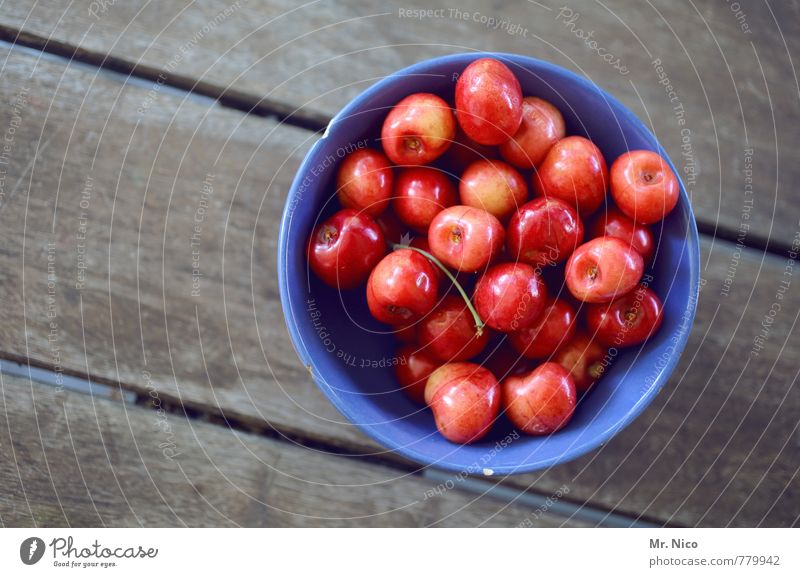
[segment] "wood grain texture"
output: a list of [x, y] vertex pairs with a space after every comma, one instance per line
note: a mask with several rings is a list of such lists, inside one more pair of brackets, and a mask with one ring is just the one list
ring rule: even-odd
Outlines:
[[[355, 452], [386, 454], [338, 416], [312, 383], [291, 348], [283, 325], [274, 275], [278, 217], [289, 184], [310, 134], [225, 110], [210, 103], [161, 91], [142, 115], [151, 87], [122, 83], [115, 76], [15, 52], [4, 52], [2, 126], [9, 125], [15, 97], [28, 88], [8, 167], [0, 216], [0, 289], [5, 294], [0, 325], [3, 354], [98, 378], [184, 405], [272, 427], [284, 435], [302, 435]], [[702, 247], [706, 281], [687, 353], [669, 385], [639, 421], [599, 451], [573, 465], [510, 481], [546, 494], [568, 482], [571, 499], [681, 524], [789, 524], [797, 517], [796, 473], [796, 364], [784, 351], [797, 349], [797, 290], [788, 296], [771, 329], [765, 350], [739, 377], [784, 273], [785, 262], [721, 243]], [[214, 174], [200, 236], [201, 277], [198, 297], [193, 297], [191, 237], [207, 174]], [[737, 251], [735, 275], [727, 298], [719, 294]], [[92, 177], [89, 207], [81, 208], [88, 178]], [[85, 240], [80, 239], [81, 211], [87, 211]], [[701, 441], [685, 463], [686, 447]], [[85, 264], [83, 286], [75, 286]]]
[[[425, 58], [454, 52], [493, 50], [533, 55], [572, 69], [613, 93], [650, 126], [684, 174], [700, 224], [734, 239], [743, 221], [745, 149], [753, 149], [754, 200], [746, 238], [751, 243], [787, 247], [798, 213], [791, 194], [800, 174], [792, 155], [800, 143], [800, 134], [781, 118], [799, 105], [800, 89], [792, 56], [800, 51], [800, 9], [796, 2], [741, 3], [738, 15], [724, 2], [659, 0], [642, 4], [623, 0], [558, 3], [515, 0], [495, 5], [473, 0], [452, 6], [419, 1], [376, 3], [365, 0], [344, 3], [325, 0], [300, 4], [284, 0], [225, 2], [205, 0], [190, 3], [116, 2], [100, 13], [89, 13], [90, 2], [57, 1], [33, 5], [17, 1], [6, 3], [2, 20], [13, 39], [16, 30], [70, 46], [76, 45], [100, 58], [110, 55], [156, 74], [164, 72], [183, 86], [211, 86], [254, 103], [262, 99], [284, 114], [299, 109], [303, 115], [323, 120], [330, 117], [359, 92], [387, 74]], [[414, 17], [419, 9], [440, 10], [427, 17]], [[662, 60], [664, 77], [652, 62]]]
[[[800, 512], [797, 453], [800, 442], [798, 416], [800, 409], [799, 370], [794, 353], [800, 346], [800, 295], [795, 287], [783, 292], [780, 286], [787, 261], [745, 250], [739, 257], [734, 247], [716, 245], [712, 254], [709, 241], [704, 241], [701, 254], [712, 262], [702, 275], [705, 283], [700, 295], [696, 319], [685, 353], [667, 385], [639, 419], [601, 448], [584, 457], [544, 472], [510, 478], [508, 482], [519, 487], [553, 488], [574, 483], [582, 488], [580, 494], [588, 504], [599, 499], [609, 508], [684, 525], [719, 526], [785, 526], [797, 523]], [[729, 291], [722, 293], [730, 265], [737, 273]], [[757, 340], [766, 333], [765, 342]]]
[[[285, 329], [275, 279], [278, 218], [293, 171], [309, 143], [310, 133], [284, 126], [276, 135], [276, 123], [222, 109], [207, 102], [160, 92], [150, 101], [153, 88], [122, 84], [109, 76], [16, 53], [4, 65], [4, 103], [12, 104], [19, 94], [28, 94], [15, 134], [0, 212], [3, 239], [5, 310], [18, 317], [16, 323], [3, 325], [3, 342], [18, 341], [8, 352], [79, 372], [131, 384], [141, 393], [155, 389], [177, 401], [222, 409], [229, 418], [244, 417], [295, 424], [280, 429], [287, 434], [326, 430], [324, 436], [353, 443], [363, 440], [323, 399], [297, 360]], [[12, 122], [13, 106], [4, 109], [3, 127]], [[49, 334], [44, 340], [28, 336]]]
[[[272, 527], [321, 526], [517, 526], [529, 519], [532, 526], [559, 527], [563, 520], [549, 514], [532, 517], [533, 511], [486, 497], [453, 490], [430, 493], [438, 483], [396, 470], [233, 431], [139, 407], [63, 391], [4, 374], [0, 394], [0, 526], [111, 526], [268, 526]], [[582, 526], [571, 522], [565, 526]]]

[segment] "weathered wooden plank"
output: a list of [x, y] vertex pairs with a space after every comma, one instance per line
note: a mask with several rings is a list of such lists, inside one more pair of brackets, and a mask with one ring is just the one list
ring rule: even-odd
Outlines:
[[[780, 117], [797, 108], [800, 94], [790, 54], [798, 54], [800, 33], [797, 3], [673, 2], [662, 0], [644, 5], [623, 0], [600, 3], [586, 0], [562, 4], [516, 0], [496, 6], [473, 0], [453, 6], [421, 2], [312, 2], [301, 5], [283, 0], [260, 3], [201, 0], [190, 4], [141, 2], [70, 2], [61, 0], [44, 3], [6, 2], [2, 19], [13, 39], [16, 28], [58, 44], [77, 45], [101, 58], [107, 54], [157, 74], [163, 72], [185, 86], [213, 86], [251, 102], [263, 99], [284, 113], [300, 108], [305, 115], [324, 120], [372, 82], [406, 65], [435, 55], [472, 50], [495, 50], [528, 54], [552, 61], [583, 74], [619, 97], [651, 126], [685, 175], [701, 225], [735, 239], [746, 209], [750, 211], [749, 228], [744, 234], [750, 243], [788, 246], [797, 211], [790, 194], [800, 175], [791, 155], [800, 143], [800, 135]], [[753, 167], [753, 195], [745, 193], [741, 172]], [[660, 59], [664, 70], [653, 64]]]
[[[136, 111], [148, 97], [147, 88], [119, 84], [114, 77], [43, 60], [29, 79], [36, 58], [14, 52], [9, 56], [4, 72], [6, 105], [27, 85], [29, 94], [15, 137], [0, 213], [3, 306], [2, 353], [100, 378], [169, 400], [261, 424], [265, 421], [282, 433], [303, 435], [358, 451], [381, 451], [341, 419], [318, 392], [295, 357], [284, 331], [273, 270], [278, 214], [308, 133], [161, 92], [158, 104], [140, 115]], [[742, 379], [737, 379], [783, 276], [784, 263], [747, 251], [737, 257], [732, 245], [705, 243], [703, 258], [710, 264], [689, 351], [702, 353], [686, 357], [669, 387], [640, 421], [576, 469], [570, 466], [523, 479], [547, 495], [568, 481], [571, 497], [636, 514], [643, 510], [650, 516], [687, 524], [728, 522], [750, 488], [757, 491], [735, 519], [740, 524], [757, 523], [774, 502], [775, 488], [786, 484], [796, 466], [790, 458], [791, 411], [797, 409], [797, 394], [777, 403], [792, 386], [796, 365], [780, 346], [788, 336], [787, 352], [797, 345], [792, 316], [798, 309], [797, 297], [789, 295], [770, 332], [767, 346]], [[200, 236], [200, 296], [193, 296], [191, 239], [207, 173], [214, 174]], [[789, 499], [786, 506], [772, 508], [767, 522], [786, 525], [798, 513]], [[682, 448], [699, 439], [709, 421], [715, 425], [684, 467]], [[604, 483], [619, 464], [629, 474], [612, 486]], [[759, 427], [765, 426], [774, 412], [776, 418], [752, 455]], [[48, 274], [55, 274], [54, 309], [48, 309]], [[732, 265], [736, 272], [726, 297], [719, 296]], [[754, 399], [747, 426], [738, 429], [738, 418]], [[89, 207], [81, 207], [88, 176], [92, 176]], [[83, 210], [87, 212], [85, 241], [79, 238]], [[664, 484], [677, 469], [681, 487]], [[713, 418], [729, 390], [731, 396], [719, 418]], [[719, 479], [738, 491], [719, 493]], [[718, 495], [721, 499], [704, 518], [705, 509]], [[737, 442], [719, 450], [736, 431]], [[75, 285], [84, 262], [83, 285]], [[706, 455], [720, 456], [711, 468]], [[695, 492], [691, 488], [708, 472]], [[93, 170], [86, 173], [97, 150]]]
[[[581, 487], [580, 499], [603, 502], [607, 507], [685, 525], [784, 526], [796, 523], [800, 512], [800, 486], [797, 481], [798, 414], [800, 410], [799, 375], [796, 352], [800, 346], [800, 295], [795, 286], [781, 284], [782, 280], [795, 283], [796, 263], [767, 255], [764, 260], [752, 251], [744, 251], [739, 257], [733, 247], [716, 245], [712, 254], [706, 240], [702, 254], [712, 262], [706, 271], [695, 323], [687, 348], [669, 383], [641, 417], [602, 448], [575, 461], [542, 473], [511, 478], [508, 482], [521, 487], [551, 488], [574, 483]], [[737, 272], [731, 285], [725, 285], [730, 265]]]
[[[431, 496], [437, 482], [385, 467], [320, 452], [138, 407], [63, 391], [2, 374], [0, 422], [0, 526], [390, 526], [517, 526], [529, 519], [534, 526], [560, 526], [563, 520], [549, 513], [534, 515], [523, 506], [505, 504], [497, 499], [450, 490]], [[564, 526], [579, 526], [583, 524], [570, 522]]]
[[[9, 126], [18, 111], [0, 209], [2, 242], [4, 309], [17, 320], [2, 325], [3, 342], [17, 342], [7, 352], [76, 371], [134, 384], [144, 394], [152, 389], [191, 404], [223, 408], [228, 416], [295, 422], [285, 432], [290, 434], [316, 430], [333, 439], [356, 441], [363, 439], [324, 402], [297, 361], [284, 327], [275, 279], [276, 224], [292, 171], [275, 172], [285, 159], [293, 170], [306, 146], [310, 133], [287, 127], [270, 136], [277, 124], [190, 99], [161, 95], [163, 101], [138, 115], [150, 96], [149, 90], [124, 84], [85, 70], [14, 53], [5, 64], [3, 126]], [[21, 94], [26, 99], [23, 107], [12, 106]]]

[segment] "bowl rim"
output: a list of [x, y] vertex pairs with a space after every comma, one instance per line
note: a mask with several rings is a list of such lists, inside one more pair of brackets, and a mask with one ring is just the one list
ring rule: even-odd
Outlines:
[[600, 434], [583, 444], [571, 447], [554, 457], [533, 460], [517, 466], [496, 466], [491, 470], [494, 475], [508, 475], [529, 473], [573, 460], [603, 445], [634, 421], [654, 399], [672, 374], [685, 349], [694, 322], [700, 286], [699, 277], [700, 256], [698, 231], [690, 200], [679, 173], [665, 150], [650, 129], [617, 98], [593, 82], [564, 67], [526, 55], [498, 52], [475, 51], [450, 54], [423, 60], [389, 74], [367, 88], [350, 101], [330, 120], [321, 137], [307, 152], [295, 175], [285, 201], [279, 229], [277, 269], [282, 310], [293, 348], [309, 371], [316, 385], [340, 413], [351, 423], [386, 450], [403, 456], [425, 467], [432, 467], [457, 472], [465, 470], [464, 465], [445, 458], [434, 462], [427, 454], [395, 443], [390, 436], [382, 433], [372, 425], [360, 423], [340, 397], [329, 393], [314, 359], [298, 344], [303, 342], [297, 326], [290, 322], [286, 312], [290, 305], [287, 265], [288, 233], [293, 211], [290, 210], [304, 176], [308, 173], [317, 151], [324, 144], [335, 124], [357, 112], [367, 101], [403, 76], [418, 74], [432, 66], [486, 58], [493, 58], [523, 66], [532, 65], [561, 76], [599, 94], [613, 107], [621, 110], [626, 120], [653, 138], [659, 153], [665, 159], [678, 180], [681, 203], [685, 206], [688, 217], [688, 229], [686, 254], [689, 268], [689, 299], [683, 311], [687, 329], [681, 332], [677, 341], [673, 343], [673, 352], [649, 388], [630, 409]]

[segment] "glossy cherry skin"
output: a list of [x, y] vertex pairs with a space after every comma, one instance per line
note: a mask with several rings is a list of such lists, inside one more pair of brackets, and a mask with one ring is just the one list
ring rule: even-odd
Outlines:
[[488, 58], [483, 58], [470, 63], [457, 80], [455, 93], [456, 113], [459, 124], [469, 138], [480, 144], [487, 145], [496, 145], [508, 140], [518, 131], [522, 118], [522, 94], [520, 84], [511, 70], [499, 60]]
[[507, 250], [510, 258], [539, 267], [550, 265], [565, 261], [580, 244], [584, 235], [583, 224], [574, 208], [562, 200], [542, 197], [537, 198], [522, 206], [518, 212], [513, 215], [508, 225], [507, 238]]
[[644, 262], [640, 254], [628, 244], [614, 237], [602, 237], [591, 240], [577, 248], [568, 261], [565, 272], [565, 280], [570, 293], [577, 299], [584, 302], [595, 303], [608, 302], [631, 291], [640, 281], [644, 268]]
[[[423, 250], [428, 253], [432, 253], [426, 236], [416, 236], [410, 241], [409, 246]], [[434, 265], [437, 277], [440, 281], [440, 289], [444, 288], [442, 282], [444, 275], [440, 268]], [[449, 282], [449, 279], [444, 279], [445, 280]]]
[[608, 208], [606, 212], [598, 215], [589, 232], [590, 239], [605, 236], [617, 238], [630, 245], [643, 257], [645, 264], [651, 262], [655, 248], [653, 236], [649, 228], [645, 225], [639, 225], [615, 208]]
[[537, 97], [524, 97], [522, 105], [522, 120], [519, 129], [510, 140], [501, 144], [499, 148], [502, 158], [511, 164], [522, 169], [530, 169], [536, 167], [542, 162], [553, 145], [565, 136], [565, 123], [563, 117], [558, 109], [550, 103]]
[[568, 370], [579, 394], [588, 391], [605, 373], [610, 362], [607, 349], [597, 341], [593, 340], [583, 331], [577, 331], [571, 340], [557, 351], [553, 360]]
[[428, 238], [432, 254], [448, 267], [463, 272], [474, 272], [484, 269], [499, 253], [503, 246], [505, 234], [504, 228], [498, 219], [484, 210], [468, 206], [458, 205], [446, 209], [437, 214], [429, 227]]
[[456, 188], [446, 173], [429, 167], [414, 167], [401, 170], [397, 175], [392, 204], [395, 213], [402, 222], [417, 232], [426, 233], [434, 217], [445, 208], [455, 205], [458, 199]]
[[368, 215], [352, 209], [342, 209], [316, 227], [312, 233], [307, 247], [308, 261], [313, 272], [328, 285], [340, 289], [349, 289], [361, 285], [386, 252], [386, 245], [383, 234], [377, 224]]
[[396, 376], [405, 393], [415, 402], [419, 404], [425, 405], [424, 393], [427, 380], [431, 373], [441, 366], [441, 361], [432, 356], [414, 344], [410, 344], [398, 349], [397, 356], [400, 361], [395, 368]]
[[548, 362], [541, 365], [529, 373], [507, 378], [501, 385], [504, 410], [509, 419], [516, 428], [530, 435], [545, 435], [553, 433], [564, 427], [572, 417], [577, 403], [576, 389], [569, 372], [560, 365]]
[[535, 359], [545, 359], [551, 357], [559, 347], [569, 342], [575, 333], [576, 315], [574, 308], [566, 301], [561, 299], [549, 299], [546, 304], [542, 313], [532, 326], [518, 330], [509, 335], [509, 341], [516, 351], [528, 358]]
[[392, 108], [384, 122], [381, 133], [381, 143], [388, 158], [394, 163], [400, 165], [417, 165], [428, 164], [442, 155], [449, 147], [455, 135], [456, 122], [451, 107], [441, 98], [431, 93], [416, 93], [405, 98]]
[[666, 160], [655, 152], [643, 150], [626, 152], [616, 159], [611, 168], [611, 194], [619, 209], [638, 224], [650, 224], [662, 220], [677, 204], [680, 192], [678, 181]]
[[437, 302], [438, 280], [433, 264], [421, 254], [410, 249], [402, 249], [387, 254], [373, 269], [367, 284], [367, 300], [370, 311], [377, 320], [391, 325], [408, 325], [418, 320], [431, 311]]
[[439, 432], [450, 441], [463, 444], [474, 442], [485, 436], [499, 414], [501, 399], [500, 387], [492, 372], [473, 363], [450, 363], [442, 366], [431, 375], [426, 387], [425, 396], [429, 401]]
[[533, 325], [543, 311], [546, 295], [546, 287], [540, 276], [532, 266], [522, 263], [503, 263], [490, 267], [477, 282], [474, 293], [473, 302], [480, 317], [489, 327], [502, 332], [511, 332]]
[[417, 324], [417, 339], [421, 349], [442, 361], [463, 361], [478, 355], [485, 347], [489, 338], [489, 333], [486, 329], [478, 336], [474, 319], [463, 299], [449, 294], [423, 319]]
[[525, 203], [528, 197], [528, 187], [523, 176], [509, 164], [498, 160], [478, 160], [467, 167], [462, 174], [459, 186], [459, 195], [461, 204], [485, 210], [504, 222]]
[[588, 305], [586, 313], [586, 321], [589, 331], [593, 334], [595, 339], [607, 346], [620, 348], [633, 346], [643, 343], [659, 329], [662, 319], [662, 304], [656, 293], [643, 285], [639, 285], [636, 289], [609, 303]]
[[533, 177], [533, 184], [537, 195], [558, 198], [577, 208], [579, 214], [584, 217], [596, 211], [604, 201], [609, 179], [606, 163], [600, 150], [588, 139], [578, 136], [569, 136], [555, 143], [539, 166]]
[[438, 368], [432, 372], [427, 381], [424, 393], [424, 399], [426, 406], [431, 404], [434, 396], [440, 387], [452, 379], [468, 377], [476, 373], [476, 369], [479, 365], [469, 362], [454, 362], [443, 364]]
[[394, 178], [390, 162], [386, 156], [378, 151], [370, 149], [361, 149], [353, 152], [345, 157], [338, 170], [336, 183], [338, 200], [343, 207], [350, 208], [365, 212], [372, 216], [378, 215], [388, 207], [393, 191]]

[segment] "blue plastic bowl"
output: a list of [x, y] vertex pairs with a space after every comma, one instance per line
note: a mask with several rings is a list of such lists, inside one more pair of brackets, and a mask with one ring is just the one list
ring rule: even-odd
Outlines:
[[418, 92], [434, 92], [452, 102], [456, 75], [475, 59], [488, 56], [503, 60], [517, 75], [525, 95], [537, 95], [555, 104], [564, 115], [568, 133], [588, 136], [602, 151], [609, 164], [628, 149], [649, 149], [667, 155], [650, 131], [624, 105], [592, 83], [561, 67], [521, 55], [470, 53], [433, 58], [403, 69], [376, 83], [349, 103], [331, 122], [323, 137], [313, 146], [298, 171], [286, 201], [280, 229], [278, 268], [281, 300], [288, 329], [301, 361], [310, 368], [316, 383], [341, 413], [382, 446], [422, 464], [466, 473], [509, 474], [528, 472], [568, 461], [603, 444], [636, 418], [647, 407], [671, 374], [685, 346], [696, 309], [699, 275], [699, 246], [695, 220], [682, 182], [680, 204], [654, 232], [658, 241], [657, 257], [651, 270], [654, 278], [650, 285], [664, 302], [664, 319], [659, 333], [641, 347], [619, 351], [609, 372], [595, 388], [581, 400], [572, 420], [563, 430], [546, 437], [515, 436], [509, 422], [501, 419], [483, 441], [463, 446], [450, 443], [437, 432], [431, 413], [416, 406], [398, 389], [392, 364], [397, 344], [391, 334], [368, 314], [364, 289], [341, 292], [326, 287], [308, 271], [304, 248], [314, 224], [336, 210], [334, 187], [336, 165], [346, 152], [365, 143], [374, 146], [387, 111], [405, 96]]

